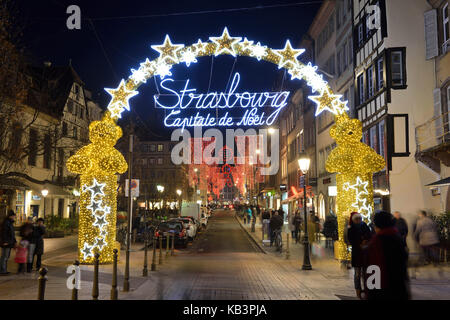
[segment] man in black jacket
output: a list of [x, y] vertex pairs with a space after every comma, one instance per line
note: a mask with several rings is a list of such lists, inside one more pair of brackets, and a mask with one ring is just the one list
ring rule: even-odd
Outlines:
[[269, 227], [270, 225], [270, 235], [271, 245], [270, 243], [271, 247], [275, 239], [274, 236], [275, 231], [280, 230], [282, 227], [284, 223], [283, 219], [276, 210], [275, 213], [270, 220]]
[[403, 217], [402, 219], [400, 212], [396, 211], [394, 213], [395, 222], [395, 226], [399, 232], [404, 246], [407, 247], [407, 243], [406, 241], [408, 233], [408, 227], [407, 223]]
[[10, 273], [7, 271], [7, 267], [9, 256], [10, 258], [11, 249], [16, 246], [16, 240], [15, 236], [14, 223], [16, 216], [13, 210], [8, 210], [8, 214], [3, 223], [1, 227], [0, 242], [1, 247], [0, 268], [0, 275], [6, 275]]

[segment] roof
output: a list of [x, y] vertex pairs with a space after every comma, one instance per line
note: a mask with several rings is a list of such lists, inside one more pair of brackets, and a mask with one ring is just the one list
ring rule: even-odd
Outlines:
[[84, 83], [72, 66], [57, 66], [43, 67], [29, 66], [27, 72], [32, 79], [32, 85], [29, 91], [27, 103], [30, 107], [34, 108], [51, 116], [61, 118], [71, 89], [74, 82], [84, 87]]
[[450, 185], [450, 177], [447, 177], [447, 178], [439, 180], [433, 183], [428, 184], [425, 186], [435, 187], [446, 186]]

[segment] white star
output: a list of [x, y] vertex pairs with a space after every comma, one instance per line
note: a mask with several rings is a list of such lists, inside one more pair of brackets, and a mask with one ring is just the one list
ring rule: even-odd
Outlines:
[[88, 245], [86, 241], [84, 244], [84, 246], [82, 250], [81, 250], [84, 256], [84, 260], [85, 260], [90, 257], [94, 257], [92, 250], [93, 247]]
[[101, 205], [102, 201], [100, 200], [98, 201], [92, 200], [90, 205], [86, 207], [87, 209], [91, 210], [92, 214], [95, 214], [97, 210], [98, 211], [102, 211], [102, 209]]
[[283, 49], [275, 50], [272, 51], [281, 58], [280, 59], [278, 66], [279, 69], [283, 67], [289, 63], [294, 64], [298, 62], [297, 57], [302, 54], [306, 50], [304, 49], [293, 49], [291, 44], [289, 40], [287, 40]]
[[205, 53], [205, 49], [207, 45], [207, 44], [201, 41], [201, 39], [198, 39], [197, 43], [193, 45], [195, 47], [195, 51], [197, 55], [203, 52], [204, 53]]
[[124, 79], [122, 79], [119, 85], [116, 89], [110, 88], [105, 88], [104, 90], [108, 92], [111, 96], [112, 97], [111, 101], [108, 106], [108, 109], [116, 105], [119, 105], [123, 107], [127, 110], [129, 111], [130, 110], [129, 103], [129, 99], [135, 96], [140, 92], [133, 90], [131, 90], [127, 89], [126, 84]]
[[97, 237], [96, 239], [95, 246], [99, 248], [101, 251], [103, 248], [106, 244], [104, 240], [105, 239], [101, 237]]
[[95, 177], [93, 180], [93, 184], [91, 186], [83, 185], [83, 191], [87, 191], [86, 190], [90, 191], [91, 195], [91, 199], [94, 199], [96, 195], [99, 195], [104, 196], [103, 188], [105, 187], [106, 183], [98, 183], [98, 182]]
[[95, 216], [96, 220], [93, 224], [95, 226], [100, 227], [98, 228], [103, 228], [104, 225], [108, 223], [107, 222], [105, 219], [105, 216], [99, 216], [97, 215]]
[[153, 45], [150, 47], [160, 53], [160, 59], [161, 57], [164, 62], [167, 58], [173, 61], [174, 63], [178, 63], [177, 52], [183, 48], [185, 46], [182, 44], [172, 44], [169, 35], [166, 35], [165, 38], [164, 43], [160, 45]]

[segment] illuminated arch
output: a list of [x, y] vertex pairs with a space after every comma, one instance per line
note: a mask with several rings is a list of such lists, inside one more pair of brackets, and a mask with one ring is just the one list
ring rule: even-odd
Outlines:
[[122, 79], [118, 87], [114, 89], [108, 88], [104, 89], [111, 95], [111, 100], [108, 106], [112, 118], [118, 120], [124, 110], [130, 110], [129, 99], [138, 94], [137, 89], [149, 79], [159, 75], [161, 79], [171, 75], [171, 69], [173, 65], [185, 63], [188, 68], [193, 63], [197, 63], [197, 58], [207, 56], [217, 56], [226, 54], [234, 56], [246, 56], [276, 64], [279, 69], [285, 68], [293, 80], [305, 80], [311, 88], [313, 93], [317, 91], [318, 95], [308, 97], [317, 104], [316, 116], [325, 110], [332, 112], [337, 116], [343, 114], [348, 110], [347, 101], [341, 101], [342, 95], [335, 95], [324, 79], [316, 72], [318, 68], [310, 63], [306, 65], [296, 59], [306, 50], [293, 48], [288, 39], [283, 49], [272, 49], [248, 39], [230, 36], [228, 29], [224, 28], [221, 36], [210, 38], [206, 43], [199, 39], [196, 43], [186, 46], [182, 44], [173, 44], [170, 37], [166, 34], [163, 44], [150, 46], [159, 53], [159, 57], [151, 61], [147, 58], [137, 69], [131, 69], [132, 73], [127, 80]]
[[[172, 65], [183, 63], [188, 67], [193, 63], [197, 63], [197, 57], [224, 55], [246, 56], [276, 64], [279, 69], [284, 68], [293, 79], [305, 80], [316, 95], [308, 97], [317, 105], [316, 116], [325, 110], [333, 113], [336, 118], [335, 133], [338, 146], [332, 153], [327, 161], [327, 171], [337, 173], [337, 211], [339, 227], [339, 240], [336, 247], [336, 257], [340, 259], [348, 259], [348, 251], [343, 239], [343, 229], [346, 216], [354, 203], [366, 199], [365, 204], [367, 209], [373, 209], [372, 187], [372, 173], [381, 170], [384, 166], [384, 158], [375, 156], [377, 152], [359, 145], [357, 152], [348, 137], [342, 137], [349, 128], [362, 129], [359, 120], [349, 118], [347, 114], [347, 101], [341, 101], [342, 95], [334, 94], [325, 80], [316, 72], [318, 68], [310, 63], [305, 65], [296, 59], [306, 50], [302, 49], [294, 49], [288, 39], [283, 49], [272, 49], [258, 42], [244, 38], [231, 36], [225, 27], [222, 33], [219, 37], [211, 37], [205, 43], [201, 40], [188, 46], [173, 43], [167, 34], [162, 44], [150, 46], [159, 53], [159, 57], [151, 61], [147, 58], [137, 69], [131, 69], [131, 74], [128, 79], [122, 79], [117, 88], [104, 88], [112, 96], [108, 108], [102, 120], [91, 124], [89, 137], [92, 143], [81, 149], [73, 156], [68, 159], [67, 167], [71, 172], [79, 174], [81, 183], [78, 252], [80, 263], [93, 263], [95, 251], [100, 253], [100, 261], [104, 263], [113, 262], [113, 249], [118, 246], [115, 242], [117, 185], [116, 174], [125, 172], [128, 166], [122, 156], [113, 146], [123, 133], [116, 123], [123, 111], [130, 110], [129, 100], [138, 94], [139, 87], [154, 76], [166, 77], [171, 75]], [[355, 185], [357, 177], [362, 177], [370, 186], [367, 193], [361, 192], [356, 195], [349, 188], [345, 189], [345, 185]], [[357, 165], [349, 164], [355, 157], [368, 160], [359, 161]], [[104, 190], [96, 190], [105, 184]], [[217, 195], [219, 191], [212, 190]]]

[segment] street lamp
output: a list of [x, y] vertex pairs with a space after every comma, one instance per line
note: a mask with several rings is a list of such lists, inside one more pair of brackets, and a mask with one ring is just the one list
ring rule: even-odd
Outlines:
[[[307, 212], [306, 201], [306, 179], [303, 180], [304, 194], [303, 192], [304, 197], [304, 201], [303, 205], [304, 209], [304, 230], [305, 234], [303, 239], [304, 249], [304, 258], [303, 263], [302, 270], [311, 270], [312, 268], [310, 261], [309, 249], [308, 228]], [[303, 153], [298, 160], [299, 167], [305, 178], [309, 168], [310, 164], [310, 160], [307, 155], [308, 154]]]
[[[164, 191], [164, 186], [160, 185], [155, 186], [157, 187], [157, 191], [161, 193], [161, 195]], [[162, 199], [162, 194], [161, 196], [161, 201]]]
[[179, 197], [179, 202], [180, 214], [181, 216], [181, 209], [182, 201], [181, 197], [182, 191], [179, 189], [177, 189], [176, 192]]
[[269, 128], [268, 131], [268, 132], [271, 136], [275, 131], [275, 129], [273, 128]]
[[49, 191], [47, 191], [49, 190], [44, 188], [41, 192], [41, 193], [44, 198], [44, 210], [43, 215], [45, 220], [46, 206], [46, 196], [47, 196]]

